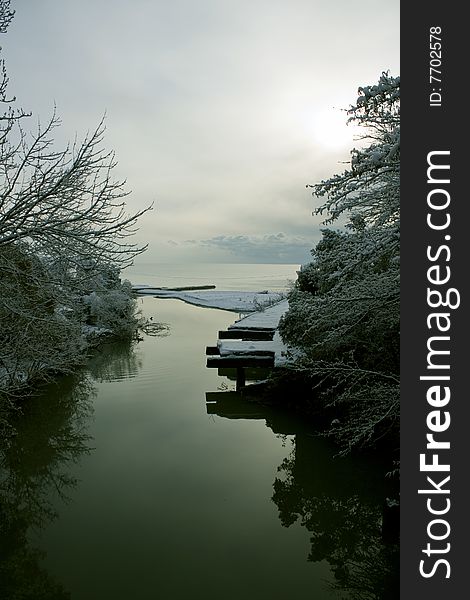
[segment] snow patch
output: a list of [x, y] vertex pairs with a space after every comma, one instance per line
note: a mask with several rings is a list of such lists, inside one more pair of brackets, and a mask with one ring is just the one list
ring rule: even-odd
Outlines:
[[283, 342], [278, 332], [276, 330], [272, 341], [226, 340], [219, 340], [218, 345], [220, 356], [226, 357], [231, 356], [235, 357], [240, 356], [270, 356], [274, 355], [274, 367], [284, 366], [290, 361], [287, 357], [288, 348]]
[[289, 307], [288, 300], [284, 299], [262, 311], [258, 311], [237, 321], [228, 328], [231, 329], [235, 329], [239, 328], [244, 329], [253, 329], [270, 330], [277, 329], [280, 319], [287, 311]]
[[283, 296], [279, 293], [262, 291], [261, 292], [241, 291], [218, 291], [212, 290], [192, 292], [164, 290], [160, 290], [150, 287], [146, 288], [139, 288], [138, 295], [151, 295], [157, 298], [166, 298], [179, 299], [187, 303], [203, 307], [222, 309], [241, 313], [257, 311], [265, 305], [278, 301]]

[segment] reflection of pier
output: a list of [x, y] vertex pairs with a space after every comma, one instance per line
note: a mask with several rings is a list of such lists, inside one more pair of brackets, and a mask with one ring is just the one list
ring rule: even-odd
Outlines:
[[227, 331], [219, 331], [217, 346], [207, 346], [206, 351], [208, 368], [216, 368], [220, 369], [227, 368], [236, 369], [236, 374], [237, 389], [245, 385], [246, 379], [246, 369], [270, 369], [281, 366], [286, 362], [285, 356], [287, 349], [284, 345], [277, 331], [280, 319], [289, 307], [286, 299], [264, 310], [250, 314], [231, 325]]
[[[395, 486], [392, 480], [384, 478], [384, 466], [380, 458], [338, 457], [336, 447], [324, 438], [314, 434], [310, 423], [289, 411], [248, 400], [245, 395], [235, 391], [206, 392], [206, 408], [208, 414], [231, 420], [243, 419], [252, 420], [264, 420], [267, 426], [276, 434], [294, 436], [294, 446], [289, 463], [289, 473], [295, 483], [295, 488], [304, 498], [330, 497], [342, 502], [346, 499], [356, 496], [363, 502], [371, 504], [383, 511], [384, 527], [392, 530], [394, 537], [398, 532], [397, 517], [384, 501], [387, 496], [392, 497], [396, 494]], [[391, 509], [398, 509], [395, 505]]]
[[398, 535], [398, 505], [392, 502], [394, 513], [390, 511], [391, 502], [385, 499], [396, 496], [396, 482], [384, 477], [384, 466], [379, 457], [338, 457], [336, 447], [326, 439], [313, 433], [311, 424], [300, 417], [276, 407], [266, 406], [246, 398], [250, 385], [242, 392], [206, 392], [207, 413], [225, 419], [265, 420], [266, 424], [274, 433], [290, 436], [289, 453], [279, 466], [273, 485], [272, 500], [277, 507], [282, 525], [288, 527], [297, 522], [309, 532], [310, 546], [308, 560], [316, 562], [326, 560], [337, 577], [338, 589], [360, 593], [351, 597], [360, 598], [368, 590], [372, 590], [371, 598], [397, 598], [398, 574], [398, 547], [395, 543]]
[[275, 408], [248, 400], [238, 392], [234, 391], [224, 391], [220, 392], [206, 392], [206, 404], [207, 414], [216, 415], [223, 418], [234, 419], [265, 420], [267, 425], [275, 434], [293, 435], [299, 432], [300, 425], [298, 417]]
[[[246, 394], [234, 391], [221, 391], [219, 392], [206, 392], [206, 409], [208, 414], [231, 420], [245, 419], [250, 420], [265, 420], [267, 426], [276, 434], [295, 436], [295, 446], [290, 467], [297, 483], [308, 495], [316, 496], [326, 494], [341, 498], [356, 494], [370, 499], [374, 496], [373, 489], [376, 493], [374, 500], [380, 503], [390, 482], [384, 479], [381, 461], [368, 458], [337, 457], [338, 448], [323, 437], [314, 434], [312, 423], [289, 410], [285, 410], [275, 406], [268, 406], [247, 398]], [[245, 390], [250, 390], [250, 386]]]
[[[308, 531], [310, 539], [309, 562], [327, 561], [335, 576], [338, 589], [358, 598], [369, 591], [374, 598], [394, 598], [397, 594], [399, 579], [398, 558], [399, 504], [389, 498], [396, 498], [398, 492], [396, 482], [384, 477], [384, 464], [380, 455], [337, 457], [338, 449], [328, 440], [314, 434], [312, 424], [285, 410], [250, 400], [249, 395], [261, 386], [246, 386], [242, 391], [206, 392], [206, 412], [224, 420], [263, 420], [273, 433], [290, 436], [283, 441], [292, 444], [290, 452], [282, 461], [277, 470], [278, 474], [274, 479], [272, 500], [277, 507], [281, 524], [287, 528], [297, 522]], [[217, 347], [207, 348], [207, 367], [219, 367], [219, 374], [223, 372], [222, 366], [231, 367], [237, 374], [237, 391], [249, 376], [249, 368], [268, 363], [272, 368], [282, 365], [282, 353], [274, 349], [279, 319], [271, 330], [242, 327], [235, 331], [233, 326], [226, 332], [220, 332]], [[303, 394], [294, 387], [286, 392], [290, 395]], [[269, 401], [269, 395], [259, 394], [258, 399]]]

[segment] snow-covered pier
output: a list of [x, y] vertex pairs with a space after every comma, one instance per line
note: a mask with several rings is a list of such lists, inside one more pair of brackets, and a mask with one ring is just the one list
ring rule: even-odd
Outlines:
[[287, 348], [282, 341], [277, 330], [281, 318], [288, 309], [288, 300], [283, 300], [265, 309], [251, 314], [237, 321], [229, 327], [227, 331], [220, 331], [217, 346], [207, 346], [206, 351], [208, 368], [235, 368], [237, 372], [237, 389], [244, 385], [246, 380], [245, 373], [245, 368], [273, 368], [283, 366], [287, 361]]

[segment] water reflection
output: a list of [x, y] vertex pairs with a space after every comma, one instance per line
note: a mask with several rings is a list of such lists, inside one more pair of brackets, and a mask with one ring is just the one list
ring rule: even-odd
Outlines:
[[350, 461], [325, 457], [318, 439], [296, 434], [292, 452], [279, 467], [280, 477], [275, 479], [272, 499], [279, 509], [279, 517], [283, 526], [288, 527], [297, 521], [309, 531], [311, 547], [307, 560], [315, 562], [326, 559], [331, 566], [336, 580], [335, 589], [349, 591], [349, 597], [364, 600], [376, 600], [395, 599], [398, 594], [398, 548], [393, 544], [386, 544], [382, 534], [382, 526], [385, 497], [383, 486], [380, 481], [374, 481], [373, 474], [363, 471]]
[[[392, 482], [385, 480], [382, 465], [363, 460], [335, 457], [335, 449], [325, 440], [309, 433], [309, 427], [293, 416], [272, 408], [249, 402], [236, 392], [206, 393], [208, 413], [231, 419], [266, 419], [266, 424], [275, 433], [291, 437], [292, 450], [278, 468], [279, 475], [274, 480], [272, 501], [276, 504], [282, 526], [289, 527], [297, 522], [310, 533], [310, 550], [306, 560], [313, 562], [328, 561], [335, 578], [334, 589], [353, 600], [393, 600], [399, 595], [399, 559], [397, 539], [391, 541], [383, 535], [384, 512], [386, 505], [386, 497], [397, 493]], [[393, 524], [398, 533], [398, 521]]]
[[3, 598], [22, 598], [34, 600], [62, 600], [71, 596], [39, 565], [45, 555], [31, 544], [30, 537], [31, 532], [40, 528], [57, 516], [54, 507], [54, 497], [51, 492], [62, 501], [67, 501], [78, 481], [68, 473], [70, 464], [79, 461], [82, 456], [90, 452], [90, 439], [86, 432], [92, 410], [91, 403], [93, 388], [89, 380], [83, 376], [63, 378], [59, 386], [49, 386], [44, 396], [32, 398], [12, 423], [16, 433], [0, 441], [0, 584]]
[[106, 382], [117, 381], [136, 377], [138, 373], [142, 368], [143, 361], [141, 351], [137, 345], [133, 342], [127, 341], [121, 341], [101, 345], [99, 349], [90, 359], [87, 365], [87, 369], [91, 377], [98, 382]]
[[[273, 469], [287, 453], [263, 426], [244, 430], [242, 423], [224, 423], [225, 427], [215, 427], [200, 404], [201, 392], [217, 381], [205, 368], [201, 354], [205, 341], [197, 331], [214, 331], [228, 324], [210, 321], [211, 313], [175, 304], [174, 329], [166, 340], [147, 340], [140, 346], [118, 344], [107, 347], [91, 360], [88, 373], [49, 387], [41, 398], [31, 400], [16, 423], [18, 434], [0, 442], [1, 477], [0, 482], [0, 597], [5, 599], [64, 600], [70, 594], [42, 569], [44, 555], [36, 549], [31, 532], [52, 522], [56, 508], [73, 495], [78, 501], [62, 514], [57, 527], [44, 528], [38, 544], [48, 549], [47, 563], [72, 592], [74, 599], [148, 597], [177, 598], [203, 597], [302, 597], [309, 592], [316, 598], [344, 597], [323, 592], [323, 577], [331, 577], [326, 561], [318, 569], [307, 562], [304, 531], [311, 538], [311, 560], [327, 559], [335, 570], [337, 585], [349, 589], [349, 598], [379, 598], [377, 578], [382, 586], [391, 561], [380, 537], [381, 505], [387, 494], [380, 471], [354, 461], [335, 461], [330, 445], [310, 435], [311, 428], [290, 414], [246, 402], [237, 405], [238, 394], [208, 395], [208, 411], [229, 418], [263, 418], [275, 434], [284, 436], [292, 451], [280, 466], [272, 493]], [[91, 438], [92, 400], [99, 389], [94, 427], [95, 442]], [[279, 523], [287, 527], [302, 525], [289, 540]], [[131, 378], [118, 386], [99, 385], [95, 382]], [[74, 463], [83, 462], [79, 476], [83, 480], [78, 491]], [[183, 361], [181, 349], [182, 339], [187, 346]], [[154, 378], [134, 381], [151, 372]], [[168, 369], [168, 382], [160, 375]]]
[[104, 346], [90, 360], [87, 370], [77, 375], [61, 378], [59, 382], [46, 386], [40, 395], [28, 399], [21, 411], [9, 421], [11, 435], [1, 437], [0, 446], [0, 597], [5, 599], [46, 600], [66, 600], [71, 595], [40, 566], [46, 554], [34, 546], [33, 535], [57, 517], [55, 506], [69, 502], [78, 481], [71, 473], [71, 467], [92, 451], [93, 441], [88, 433], [93, 412], [93, 400], [96, 395], [95, 382], [108, 381], [135, 376], [141, 366], [141, 360], [133, 344], [117, 343]]

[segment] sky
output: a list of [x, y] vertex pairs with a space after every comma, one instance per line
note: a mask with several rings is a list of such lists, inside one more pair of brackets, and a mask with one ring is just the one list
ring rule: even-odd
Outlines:
[[127, 179], [129, 213], [153, 204], [154, 208], [141, 219], [137, 240], [150, 246], [138, 262], [174, 262], [307, 263], [310, 250], [320, 238], [321, 218], [311, 214], [321, 202], [305, 187], [344, 170], [358, 132], [346, 126], [347, 115], [342, 111], [356, 100], [358, 86], [375, 84], [383, 70], [399, 75], [399, 0], [362, 0], [360, 4], [345, 0], [141, 0], [11, 0], [16, 14], [7, 33], [0, 36], [0, 42], [10, 81], [9, 90], [23, 108], [33, 113], [30, 130], [49, 120], [55, 105], [63, 123], [55, 136], [58, 148], [94, 129], [106, 112], [105, 148], [116, 151], [116, 179]]

